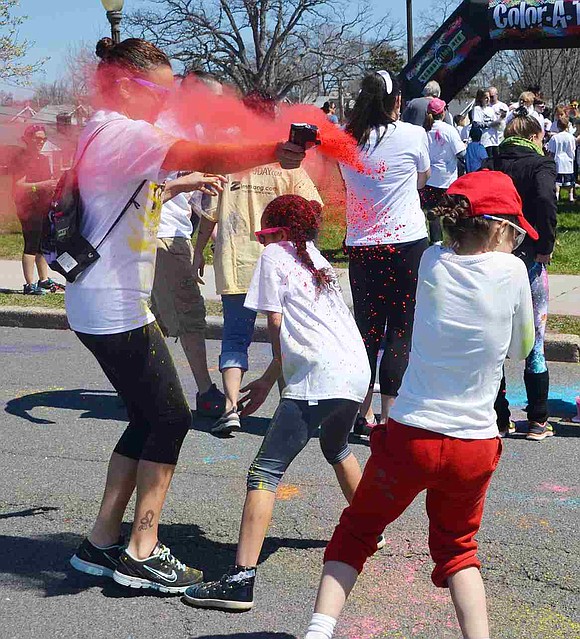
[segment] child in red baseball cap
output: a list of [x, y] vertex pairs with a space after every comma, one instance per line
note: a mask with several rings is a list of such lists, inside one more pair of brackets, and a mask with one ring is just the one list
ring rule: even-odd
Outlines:
[[431, 579], [437, 587], [449, 587], [464, 639], [489, 639], [485, 593], [478, 560], [476, 535], [480, 526], [486, 493], [502, 450], [493, 405], [500, 384], [505, 357], [524, 359], [533, 347], [534, 335], [531, 295], [525, 264], [510, 253], [526, 234], [538, 236], [522, 215], [522, 202], [511, 179], [503, 173], [483, 171], [465, 175], [453, 183], [435, 213], [441, 219], [448, 238], [445, 246], [434, 245], [424, 252], [419, 269], [416, 311], [409, 364], [387, 423], [374, 427], [371, 437], [371, 455], [351, 505], [345, 509], [324, 556], [325, 565], [313, 617], [305, 639], [331, 639], [338, 616], [367, 558], [375, 552], [377, 536], [404, 512], [420, 492], [427, 490], [426, 507], [429, 520], [429, 547], [435, 566]]

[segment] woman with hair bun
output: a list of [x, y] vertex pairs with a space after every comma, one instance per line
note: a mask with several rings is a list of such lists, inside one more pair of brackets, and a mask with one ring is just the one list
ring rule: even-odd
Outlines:
[[[537, 239], [527, 236], [523, 243], [514, 251], [515, 255], [524, 261], [528, 271], [534, 309], [535, 339], [534, 347], [525, 362], [524, 380], [527, 397], [527, 440], [540, 441], [554, 434], [548, 420], [549, 373], [544, 353], [544, 338], [547, 320], [549, 295], [548, 266], [554, 249], [557, 223], [557, 212], [556, 189], [557, 169], [554, 160], [544, 155], [543, 147], [544, 129], [525, 105], [516, 110], [505, 131], [505, 139], [500, 146], [499, 155], [490, 166], [509, 175], [514, 182], [523, 203], [524, 216], [539, 235]], [[502, 383], [496, 404], [498, 427], [503, 437], [515, 432], [515, 426], [511, 420], [504, 379]]]
[[245, 387], [243, 415], [250, 415], [260, 407], [281, 374], [285, 383], [278, 408], [273, 417], [261, 447], [248, 472], [246, 499], [243, 512], [235, 565], [218, 581], [193, 586], [185, 592], [185, 601], [194, 606], [243, 611], [252, 608], [256, 568], [266, 533], [272, 517], [277, 488], [288, 467], [320, 427], [319, 439], [324, 458], [332, 466], [346, 500], [350, 503], [361, 477], [360, 465], [348, 446], [348, 436], [369, 384], [370, 372], [363, 343], [351, 314], [343, 299], [331, 266], [313, 244], [321, 222], [321, 205], [315, 201], [310, 202], [298, 195], [284, 195], [276, 198], [265, 209], [257, 236], [265, 248], [258, 261], [245, 302], [247, 307], [267, 314], [273, 359], [263, 376]]
[[[105, 489], [97, 519], [89, 535], [71, 559], [73, 567], [88, 574], [113, 577], [120, 584], [136, 588], [152, 588], [176, 594], [202, 579], [202, 572], [183, 565], [158, 538], [159, 518], [184, 439], [191, 425], [191, 413], [166, 344], [148, 304], [154, 277], [157, 232], [162, 199], [171, 199], [179, 192], [175, 181], [162, 185], [164, 172], [175, 171], [229, 173], [281, 160], [289, 168], [298, 167], [303, 156], [300, 148], [273, 143], [207, 145], [173, 138], [153, 125], [172, 90], [174, 78], [168, 57], [150, 42], [131, 38], [115, 44], [107, 37], [97, 44], [96, 53], [101, 59], [96, 72], [98, 110], [82, 132], [77, 150], [79, 187], [84, 209], [80, 232], [93, 246], [99, 245], [100, 257], [66, 288], [66, 306], [69, 325], [92, 354], [126, 405], [129, 422], [110, 459]], [[129, 500], [136, 490], [136, 501], [133, 528], [127, 544], [120, 537], [121, 525]], [[199, 175], [200, 182], [221, 189], [219, 177]]]
[[408, 360], [413, 321], [418, 266], [422, 253], [428, 245], [426, 224], [417, 190], [424, 187], [430, 174], [430, 165], [427, 135], [423, 128], [399, 120], [401, 105], [401, 91], [398, 79], [385, 70], [367, 75], [362, 81], [361, 89], [345, 130], [358, 141], [361, 159], [366, 168], [363, 173], [342, 166], [347, 195], [347, 233], [345, 243], [349, 258], [349, 274], [356, 322], [364, 340], [371, 369], [371, 384], [355, 427], [355, 433], [369, 435], [368, 421], [375, 423], [371, 405], [379, 350], [385, 334], [385, 350], [380, 364], [379, 377], [381, 396], [381, 423], [387, 420], [389, 408], [397, 394]]

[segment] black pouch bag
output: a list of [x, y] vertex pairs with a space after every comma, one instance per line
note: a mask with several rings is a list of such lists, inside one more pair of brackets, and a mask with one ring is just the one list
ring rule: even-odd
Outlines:
[[78, 167], [84, 156], [87, 149], [101, 130], [105, 128], [106, 124], [98, 128], [91, 136], [74, 165], [62, 175], [57, 185], [48, 213], [43, 220], [41, 243], [41, 250], [50, 268], [64, 276], [68, 283], [72, 283], [92, 264], [99, 259], [98, 249], [133, 203], [146, 182], [142, 181], [106, 234], [95, 248], [82, 236], [80, 231], [84, 209], [78, 182]]

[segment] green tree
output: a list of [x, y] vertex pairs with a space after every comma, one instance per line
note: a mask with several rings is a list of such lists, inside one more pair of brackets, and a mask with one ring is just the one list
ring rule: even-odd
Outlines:
[[27, 16], [15, 16], [12, 11], [19, 6], [19, 0], [0, 0], [0, 80], [14, 80], [18, 82], [27, 83], [35, 72], [39, 71], [47, 59], [40, 60], [32, 63], [25, 63], [24, 59], [33, 43], [26, 40], [18, 40], [19, 27], [26, 21]]
[[370, 51], [368, 65], [371, 70], [387, 70], [391, 72], [397, 73], [402, 70], [406, 63], [406, 58], [400, 50], [388, 44], [381, 44]]

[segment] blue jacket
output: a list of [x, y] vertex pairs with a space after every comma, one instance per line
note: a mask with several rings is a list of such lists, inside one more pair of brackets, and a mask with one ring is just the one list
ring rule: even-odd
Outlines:
[[482, 162], [488, 158], [487, 152], [484, 146], [479, 142], [472, 141], [468, 144], [467, 148], [465, 161], [467, 173], [478, 171], [481, 168]]

